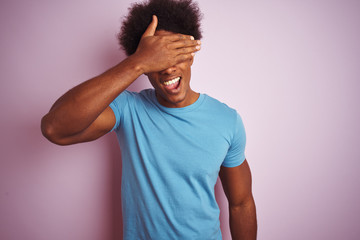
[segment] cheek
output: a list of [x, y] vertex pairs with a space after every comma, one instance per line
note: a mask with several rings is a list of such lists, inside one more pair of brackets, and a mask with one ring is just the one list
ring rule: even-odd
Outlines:
[[182, 66], [182, 71], [184, 74], [185, 75], [190, 76], [191, 74], [191, 68], [193, 61], [187, 61], [189, 62], [184, 62]]

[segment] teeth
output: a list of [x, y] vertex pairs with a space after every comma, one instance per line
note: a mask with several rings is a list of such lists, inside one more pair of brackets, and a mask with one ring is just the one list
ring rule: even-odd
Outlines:
[[175, 78], [171, 80], [164, 82], [164, 85], [168, 86], [169, 85], [173, 84], [179, 81], [180, 79], [180, 77], [176, 77], [178, 78]]

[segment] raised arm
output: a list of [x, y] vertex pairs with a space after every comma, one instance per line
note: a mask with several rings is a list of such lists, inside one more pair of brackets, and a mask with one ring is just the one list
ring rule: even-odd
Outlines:
[[234, 240], [256, 240], [257, 228], [256, 210], [251, 188], [251, 174], [249, 166], [246, 159], [242, 164], [236, 167], [230, 168], [225, 167], [221, 167], [219, 176], [221, 180], [224, 191], [229, 203], [230, 227], [232, 238]]
[[178, 63], [192, 58], [199, 42], [189, 36], [178, 34], [163, 36], [154, 36], [158, 21], [156, 16], [153, 16], [153, 20], [143, 34], [136, 52], [117, 65], [111, 68], [102, 74], [91, 79], [77, 86], [70, 90], [58, 99], [53, 105], [50, 110], [41, 120], [41, 129], [44, 136], [52, 142], [61, 145], [65, 145], [94, 140], [111, 130], [115, 123], [115, 117], [109, 105], [113, 100], [141, 75], [145, 73], [161, 71]]

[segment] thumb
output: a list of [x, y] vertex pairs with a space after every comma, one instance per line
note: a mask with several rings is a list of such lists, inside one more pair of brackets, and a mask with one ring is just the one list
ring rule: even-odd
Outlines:
[[156, 15], [153, 15], [152, 18], [152, 22], [151, 22], [142, 36], [142, 37], [153, 36], [154, 36], [158, 23], [158, 20]]

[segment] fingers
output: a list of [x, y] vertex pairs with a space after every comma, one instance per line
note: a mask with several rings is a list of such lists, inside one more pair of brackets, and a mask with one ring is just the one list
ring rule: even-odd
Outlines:
[[177, 49], [175, 50], [177, 55], [182, 55], [186, 54], [184, 55], [190, 54], [194, 55], [195, 53], [201, 49], [202, 48], [198, 45], [196, 46], [186, 47]]
[[154, 36], [158, 23], [158, 20], [155, 14], [154, 16], [153, 14], [152, 21], [149, 25], [148, 28], [147, 28], [142, 36], [142, 37], [153, 36]]
[[182, 54], [175, 57], [176, 64], [187, 61], [191, 61], [193, 58], [195, 54], [194, 52], [190, 52], [192, 53]]
[[183, 40], [174, 42], [169, 45], [170, 48], [172, 49], [176, 49], [190, 47], [195, 47], [199, 46], [200, 48], [201, 44], [201, 41], [199, 40], [192, 40], [186, 39], [188, 40]]
[[193, 60], [193, 58], [195, 55], [195, 53], [201, 49], [201, 43], [199, 40], [195, 40], [190, 42], [182, 43], [178, 45], [179, 47], [173, 50], [176, 51], [176, 55], [177, 54], [175, 58], [177, 63]]
[[194, 40], [194, 37], [189, 35], [179, 34], [173, 34], [165, 36], [167, 37], [169, 41], [174, 41], [174, 42], [176, 41], [185, 40], [187, 39]]
[[195, 55], [195, 53], [201, 49], [201, 41], [199, 40], [192, 40], [186, 39], [188, 40], [184, 40], [173, 42], [169, 47], [175, 51], [177, 55], [189, 55], [189, 54], [193, 56]]

